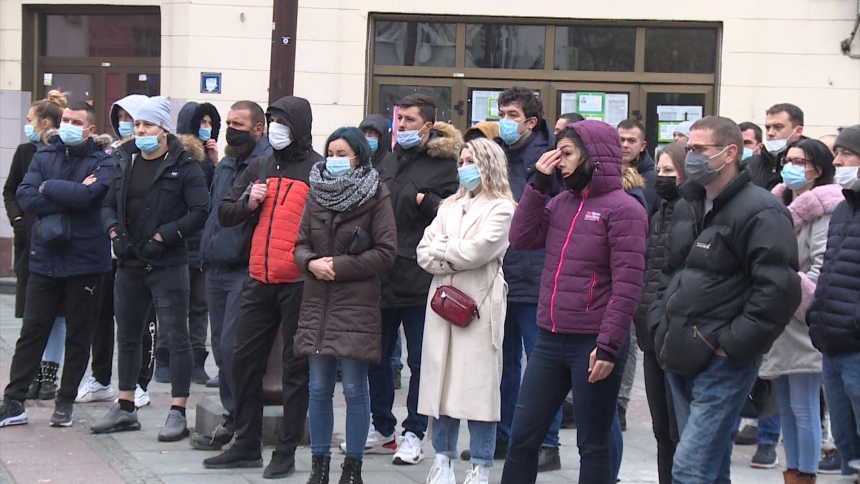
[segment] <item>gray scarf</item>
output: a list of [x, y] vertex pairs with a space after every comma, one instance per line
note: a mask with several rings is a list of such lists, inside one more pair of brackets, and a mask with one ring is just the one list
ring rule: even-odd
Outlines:
[[338, 177], [332, 177], [325, 168], [325, 161], [320, 161], [314, 165], [310, 173], [309, 181], [311, 194], [318, 203], [325, 208], [337, 212], [345, 212], [356, 209], [372, 198], [376, 194], [379, 184], [379, 173], [368, 164], [360, 165], [345, 175]]

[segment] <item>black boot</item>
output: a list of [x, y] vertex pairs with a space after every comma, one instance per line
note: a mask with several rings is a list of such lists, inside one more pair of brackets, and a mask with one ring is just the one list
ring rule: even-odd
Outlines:
[[156, 349], [155, 356], [155, 363], [154, 378], [156, 382], [163, 383], [170, 383], [170, 372], [169, 368], [170, 362], [170, 356], [169, 349], [165, 348]]
[[277, 479], [289, 476], [296, 471], [295, 462], [295, 455], [276, 451], [273, 451], [272, 458], [268, 466], [264, 470], [263, 475], [264, 479]]
[[538, 465], [538, 472], [543, 472], [559, 470], [561, 469], [559, 450], [559, 447], [542, 447], [539, 454]]
[[39, 392], [39, 399], [44, 400], [51, 400], [56, 397], [57, 389], [57, 375], [59, 368], [59, 364], [52, 362], [42, 362], [42, 377], [41, 386]]
[[41, 386], [43, 366], [40, 366], [39, 370], [32, 383], [30, 385], [26, 397], [27, 400], [34, 400], [38, 399]]
[[312, 455], [312, 469], [311, 474], [306, 484], [329, 484], [330, 457], [325, 457], [321, 455]]
[[342, 469], [342, 474], [338, 484], [363, 484], [361, 473], [362, 461], [357, 460], [350, 457], [346, 457], [344, 462], [341, 467]]
[[204, 349], [197, 350], [193, 350], [193, 357], [194, 363], [192, 375], [192, 382], [205, 385], [210, 379], [209, 375], [206, 373], [204, 368], [205, 362], [208, 356], [208, 352]]

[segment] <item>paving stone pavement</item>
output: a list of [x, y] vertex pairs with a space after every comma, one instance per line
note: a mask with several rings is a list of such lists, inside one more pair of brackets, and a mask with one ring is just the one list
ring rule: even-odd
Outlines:
[[[271, 482], [306, 483], [310, 469], [311, 454], [309, 448], [300, 448], [297, 453], [297, 473], [277, 482], [262, 479], [262, 469], [226, 470], [207, 470], [202, 467], [201, 460], [218, 453], [197, 451], [190, 447], [187, 439], [177, 443], [161, 443], [155, 438], [170, 406], [170, 385], [153, 382], [150, 387], [152, 404], [140, 410], [141, 431], [106, 435], [92, 435], [88, 426], [108, 409], [109, 403], [75, 405], [75, 426], [67, 429], [50, 428], [48, 424], [53, 407], [51, 402], [28, 403], [29, 425], [0, 429], [0, 484], [65, 484], [82, 483], [105, 484], [122, 483], [145, 484], [241, 484]], [[628, 430], [624, 435], [624, 455], [620, 478], [622, 483], [636, 484], [657, 483], [656, 450], [645, 396], [640, 357], [640, 365], [628, 415]], [[432, 464], [433, 450], [427, 438], [424, 447], [427, 458], [417, 466], [393, 466], [389, 456], [365, 456], [362, 478], [369, 484], [423, 483]], [[14, 295], [0, 295], [0, 385], [7, 385], [10, 365], [21, 322], [13, 317]], [[778, 484], [783, 482], [781, 464], [770, 470], [758, 470], [748, 467], [755, 447], [736, 447], [733, 456], [732, 474], [734, 483]], [[562, 470], [539, 475], [537, 483], [577, 483], [579, 465], [575, 442], [576, 430], [561, 430]], [[334, 448], [343, 441], [345, 426], [345, 405], [339, 387], [336, 391]], [[195, 420], [194, 406], [202, 397], [217, 396], [217, 390], [193, 384], [187, 419], [192, 425]], [[407, 366], [403, 371], [404, 384], [397, 397], [394, 412], [400, 422], [406, 416], [405, 399], [409, 371]], [[335, 448], [332, 463], [332, 482], [337, 482], [343, 457]], [[469, 465], [461, 461], [454, 464], [458, 481], [462, 482]], [[819, 476], [819, 484], [850, 482], [837, 476]], [[462, 449], [468, 448], [468, 429], [462, 424], [459, 444]], [[502, 461], [491, 472], [491, 482], [499, 483]], [[263, 464], [268, 464], [273, 448], [265, 448]], [[206, 368], [211, 375], [217, 371], [211, 357]], [[780, 460], [785, 459], [780, 448]]]

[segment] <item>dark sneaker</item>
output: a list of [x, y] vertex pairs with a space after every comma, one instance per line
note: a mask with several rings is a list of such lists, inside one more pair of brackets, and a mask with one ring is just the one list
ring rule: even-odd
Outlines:
[[74, 419], [73, 408], [73, 402], [61, 402], [57, 401], [55, 405], [55, 409], [50, 420], [50, 425], [53, 427], [71, 427]]
[[542, 447], [539, 454], [538, 467], [538, 472], [543, 472], [559, 470], [561, 469], [560, 456], [558, 447]]
[[196, 433], [193, 434], [190, 440], [190, 445], [194, 448], [200, 450], [212, 451], [213, 450], [221, 450], [222, 447], [232, 441], [234, 434], [226, 430], [226, 429], [223, 425], [219, 425], [211, 435], [204, 435]]
[[824, 474], [841, 474], [841, 458], [836, 449], [829, 451], [825, 451], [819, 464], [819, 473]]
[[[494, 460], [505, 460], [508, 448], [507, 444], [497, 438], [496, 443], [494, 454]], [[471, 457], [470, 450], [466, 449], [460, 453], [460, 459], [465, 461], [469, 461]]]
[[0, 427], [19, 425], [23, 425], [29, 423], [23, 402], [10, 399], [5, 399], [0, 402]]
[[745, 425], [736, 436], [733, 441], [735, 445], [756, 445], [758, 440], [758, 430], [756, 426]]
[[266, 479], [276, 479], [286, 477], [296, 472], [295, 463], [295, 456], [274, 451], [270, 462], [264, 471], [263, 476]]
[[219, 388], [220, 384], [219, 376], [217, 374], [216, 376], [207, 381], [205, 385], [208, 388]]
[[203, 462], [204, 467], [210, 469], [250, 468], [258, 468], [263, 466], [263, 460], [259, 451], [249, 451], [239, 448], [234, 445], [223, 453], [217, 456], [205, 459]]
[[777, 465], [778, 461], [776, 450], [774, 445], [766, 444], [758, 447], [757, 451], [753, 457], [750, 465], [754, 468], [768, 469], [773, 468]]
[[181, 440], [189, 435], [189, 431], [187, 427], [187, 419], [179, 410], [171, 409], [168, 414], [168, 416], [158, 435], [158, 440], [164, 442], [173, 442]]
[[192, 381], [197, 384], [205, 385], [209, 383], [210, 377], [203, 367], [194, 367], [192, 371]]
[[119, 403], [115, 403], [106, 415], [92, 424], [90, 429], [94, 433], [109, 433], [125, 431], [135, 431], [140, 430], [141, 426], [138, 420], [137, 408], [131, 412], [122, 410]]

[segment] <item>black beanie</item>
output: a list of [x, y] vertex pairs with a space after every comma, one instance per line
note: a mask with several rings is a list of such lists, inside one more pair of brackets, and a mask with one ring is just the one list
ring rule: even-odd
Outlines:
[[840, 147], [860, 157], [860, 124], [845, 128], [840, 132], [834, 144], [834, 150], [839, 147]]

